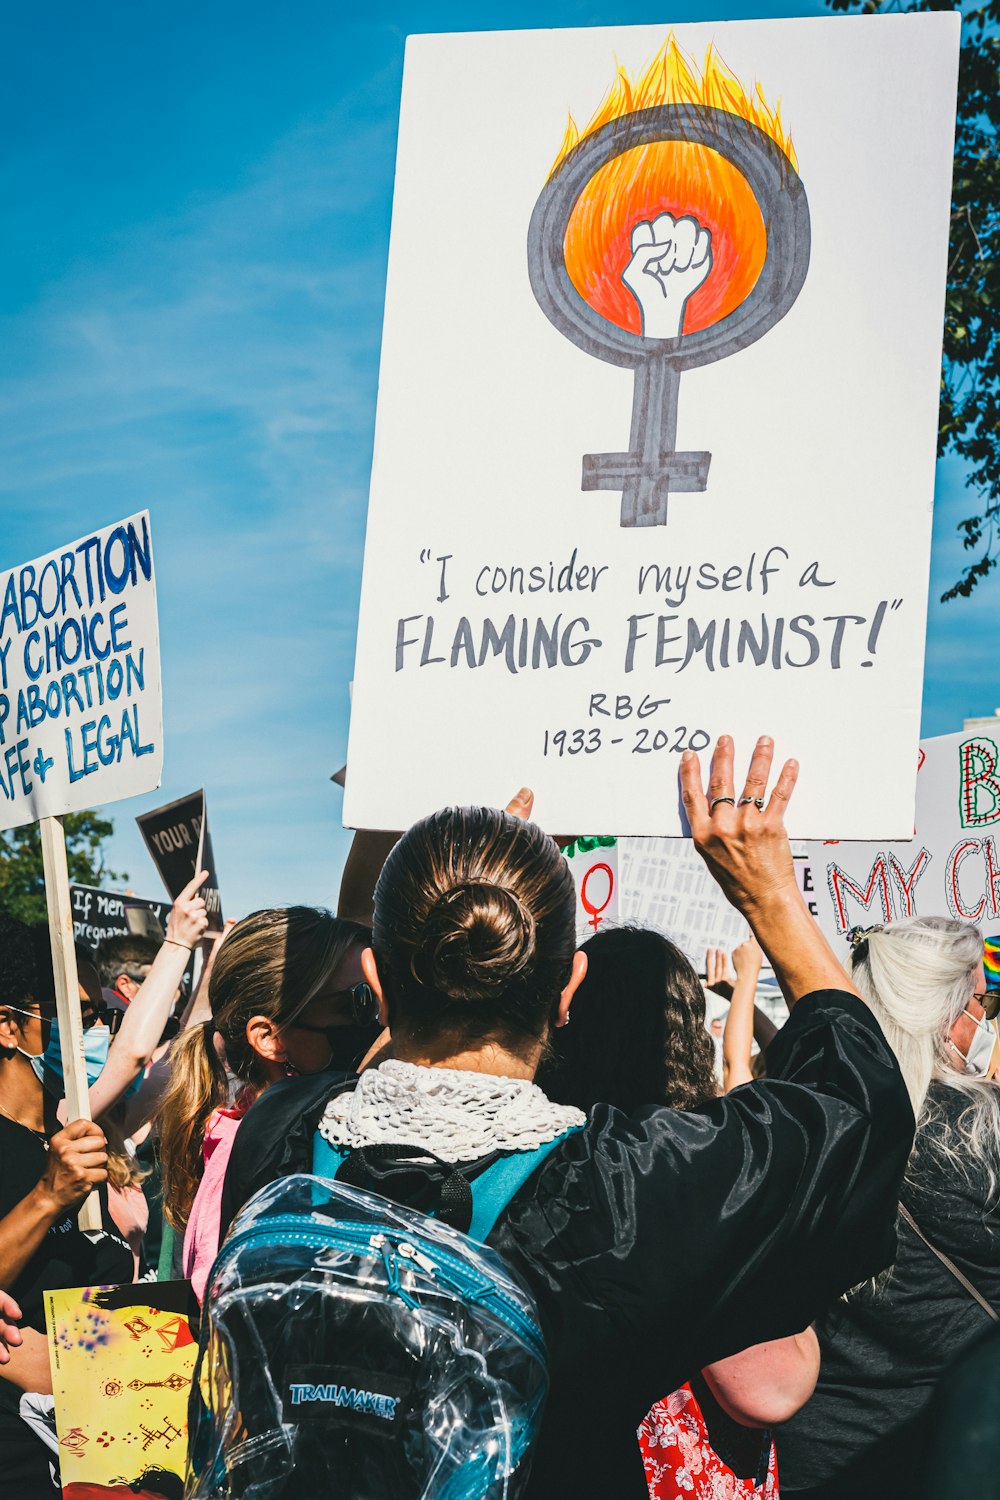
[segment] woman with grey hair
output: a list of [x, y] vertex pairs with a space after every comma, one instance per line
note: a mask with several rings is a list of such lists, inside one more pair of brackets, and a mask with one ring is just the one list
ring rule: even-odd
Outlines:
[[890, 1272], [851, 1291], [819, 1321], [822, 1369], [813, 1399], [780, 1431], [778, 1449], [783, 1495], [822, 1500], [848, 1496], [853, 1500], [885, 1500], [916, 1493], [923, 1460], [923, 1440], [937, 1381], [952, 1359], [1000, 1314], [1000, 1089], [992, 1076], [999, 1046], [996, 1025], [1000, 991], [987, 990], [983, 966], [983, 937], [977, 927], [943, 918], [926, 917], [852, 932], [851, 977], [873, 1011], [900, 1064], [917, 1121], [917, 1132], [900, 1199], [897, 1258]]

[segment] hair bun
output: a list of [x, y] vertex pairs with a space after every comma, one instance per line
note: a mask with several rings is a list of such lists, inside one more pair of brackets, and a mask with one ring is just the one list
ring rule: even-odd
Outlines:
[[451, 999], [476, 1001], [496, 997], [530, 968], [536, 955], [535, 919], [514, 893], [503, 887], [487, 882], [468, 881], [457, 884], [438, 898], [426, 919], [412, 967], [415, 977], [424, 985]]

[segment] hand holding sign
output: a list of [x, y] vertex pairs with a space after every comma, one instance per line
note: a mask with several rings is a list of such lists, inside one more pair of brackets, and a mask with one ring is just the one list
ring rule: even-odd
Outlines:
[[93, 1190], [107, 1181], [107, 1143], [101, 1127], [89, 1120], [79, 1118], [51, 1137], [45, 1172], [38, 1185], [38, 1192], [61, 1214], [78, 1206]]
[[171, 909], [166, 928], [166, 942], [193, 951], [206, 932], [209, 921], [205, 899], [197, 893], [211, 874], [209, 870], [202, 870], [196, 874], [180, 892]]
[[527, 821], [531, 819], [534, 802], [534, 793], [530, 788], [522, 787], [507, 804], [505, 812], [522, 820]]

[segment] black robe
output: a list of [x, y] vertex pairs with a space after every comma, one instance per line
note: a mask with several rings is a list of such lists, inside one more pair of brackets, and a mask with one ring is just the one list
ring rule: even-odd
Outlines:
[[[873, 1016], [857, 998], [839, 991], [820, 991], [801, 1000], [768, 1051], [768, 1077], [689, 1112], [649, 1107], [629, 1117], [603, 1104], [592, 1110], [587, 1126], [552, 1152], [503, 1213], [488, 1240], [535, 1298], [549, 1350], [552, 1387], [528, 1489], [531, 1500], [643, 1500], [647, 1493], [635, 1432], [648, 1409], [705, 1365], [756, 1343], [800, 1331], [839, 1294], [885, 1267], [893, 1259], [895, 1206], [915, 1124], [899, 1068]], [[251, 1107], [236, 1136], [223, 1193], [222, 1230], [255, 1190], [285, 1174], [311, 1170], [312, 1136], [336, 1083], [329, 1074], [274, 1085]]]

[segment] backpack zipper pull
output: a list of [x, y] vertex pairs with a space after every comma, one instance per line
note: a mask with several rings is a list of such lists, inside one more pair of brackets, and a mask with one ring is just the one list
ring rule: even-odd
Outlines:
[[412, 1261], [427, 1274], [432, 1276], [436, 1274], [437, 1267], [429, 1258], [421, 1253], [409, 1242], [401, 1241], [397, 1247], [400, 1257]]

